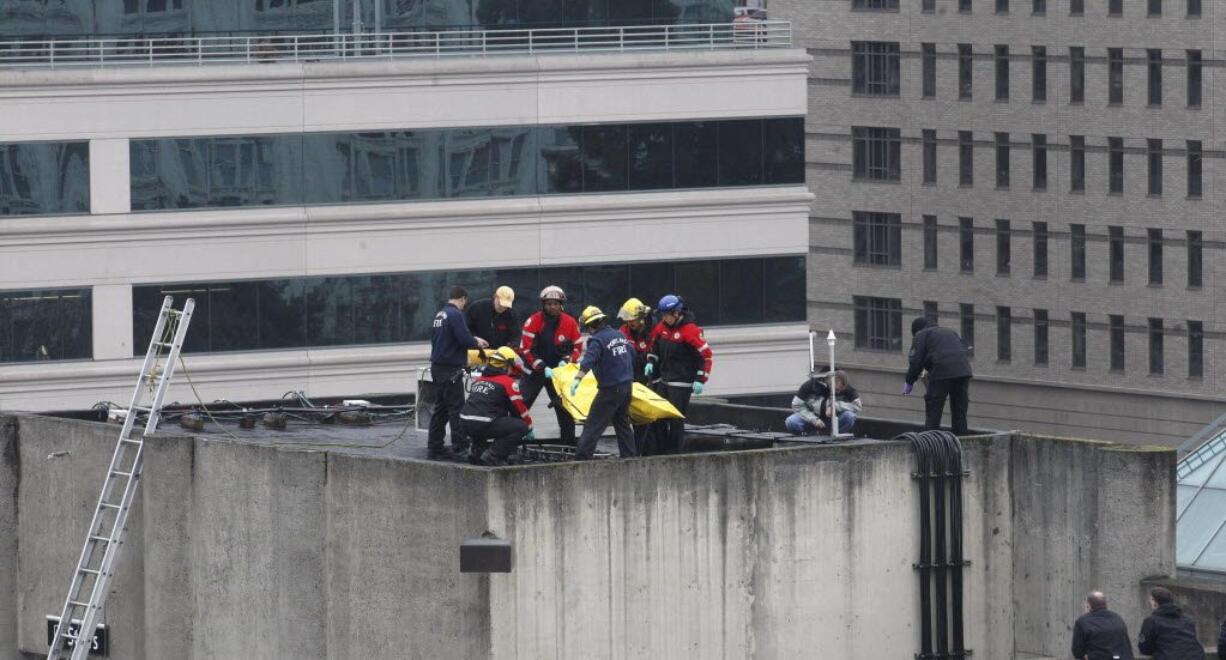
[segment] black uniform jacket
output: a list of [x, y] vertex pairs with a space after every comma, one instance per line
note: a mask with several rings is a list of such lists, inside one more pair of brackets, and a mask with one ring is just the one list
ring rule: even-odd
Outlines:
[[1131, 643], [1126, 624], [1120, 616], [1108, 609], [1099, 609], [1086, 614], [1077, 619], [1074, 628], [1071, 648], [1073, 657], [1079, 660], [1086, 658], [1090, 660], [1133, 660], [1134, 656], [1131, 649]]
[[930, 380], [950, 379], [972, 376], [972, 370], [966, 349], [960, 336], [952, 330], [938, 326], [932, 325], [921, 330], [914, 335], [909, 356], [909, 367], [905, 379], [906, 383], [914, 383], [920, 376], [926, 369]]
[[1205, 660], [1203, 648], [1197, 638], [1195, 624], [1190, 618], [1183, 616], [1180, 608], [1170, 603], [1158, 607], [1144, 620], [1138, 639], [1138, 647], [1141, 653], [1152, 655], [1155, 660]]

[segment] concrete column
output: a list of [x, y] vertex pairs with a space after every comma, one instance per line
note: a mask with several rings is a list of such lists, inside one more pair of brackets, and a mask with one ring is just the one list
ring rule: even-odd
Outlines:
[[90, 206], [91, 214], [127, 213], [131, 211], [130, 190], [130, 170], [129, 141], [126, 137], [114, 139], [92, 139], [89, 146], [90, 166]]
[[128, 359], [133, 358], [132, 287], [128, 283], [119, 285], [97, 285], [93, 287], [92, 302], [92, 322], [93, 354], [94, 360], [120, 359]]

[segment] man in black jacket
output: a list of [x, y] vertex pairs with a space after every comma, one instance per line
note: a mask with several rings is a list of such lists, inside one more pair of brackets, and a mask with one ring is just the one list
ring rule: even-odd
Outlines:
[[1074, 627], [1072, 643], [1072, 656], [1078, 660], [1133, 660], [1130, 640], [1125, 622], [1115, 613], [1107, 609], [1107, 600], [1102, 592], [1094, 591], [1087, 596], [1085, 607], [1086, 614], [1077, 619]]
[[925, 316], [914, 319], [911, 328], [913, 341], [909, 356], [909, 365], [902, 393], [908, 396], [922, 372], [926, 371], [927, 389], [925, 395], [926, 429], [940, 429], [946, 397], [950, 402], [951, 427], [954, 434], [962, 435], [968, 433], [967, 414], [969, 403], [969, 382], [973, 375], [967, 351], [960, 336], [952, 330], [938, 326]]
[[1195, 623], [1189, 618], [1183, 615], [1180, 609], [1173, 602], [1173, 594], [1165, 587], [1154, 587], [1150, 592], [1151, 607], [1154, 612], [1144, 620], [1138, 640], [1138, 648], [1141, 653], [1153, 656], [1154, 660], [1205, 660], [1204, 649], [1197, 637]]
[[498, 287], [491, 298], [475, 301], [464, 310], [465, 320], [472, 335], [486, 340], [491, 347], [511, 346], [516, 348], [520, 343], [520, 331], [521, 325], [512, 307], [515, 295], [512, 288], [504, 285]]

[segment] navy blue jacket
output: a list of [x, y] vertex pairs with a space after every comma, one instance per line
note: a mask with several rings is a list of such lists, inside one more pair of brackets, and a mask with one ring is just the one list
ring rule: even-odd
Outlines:
[[455, 367], [464, 367], [467, 363], [467, 350], [478, 348], [477, 341], [469, 330], [462, 312], [453, 304], [448, 302], [434, 318], [431, 339], [431, 363], [435, 365]]
[[1194, 621], [1182, 614], [1180, 608], [1171, 603], [1158, 606], [1143, 622], [1138, 641], [1138, 647], [1141, 653], [1153, 656], [1154, 660], [1205, 660], [1204, 649], [1198, 640]]
[[593, 371], [599, 387], [611, 387], [631, 383], [634, 375], [634, 348], [621, 332], [607, 325], [588, 337], [580, 365], [582, 371]]
[[1131, 649], [1131, 643], [1126, 624], [1116, 613], [1106, 609], [1099, 609], [1083, 615], [1075, 623], [1071, 650], [1074, 658], [1093, 660], [1133, 660], [1134, 656]]

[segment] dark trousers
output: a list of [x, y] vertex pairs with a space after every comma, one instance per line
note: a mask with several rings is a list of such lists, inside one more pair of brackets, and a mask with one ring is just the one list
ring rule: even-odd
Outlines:
[[560, 429], [560, 441], [564, 444], [572, 445], [576, 444], [575, 427], [575, 422], [563, 406], [560, 398], [554, 388], [551, 379], [547, 379], [543, 372], [530, 372], [524, 375], [521, 381], [521, 392], [525, 405], [531, 408], [543, 388], [548, 396]]
[[967, 416], [969, 404], [969, 384], [971, 376], [957, 378], [929, 380], [924, 398], [926, 414], [925, 429], [941, 429], [941, 420], [947, 396], [950, 402], [951, 430], [958, 435], [968, 434]]
[[[684, 438], [684, 419], [667, 419], [652, 423], [647, 442], [650, 454], [667, 454], [676, 453], [681, 449]], [[656, 382], [652, 388], [655, 392], [665, 398], [684, 415], [692, 395], [692, 390], [690, 386], [672, 386], [662, 382]]]
[[510, 456], [521, 442], [524, 436], [529, 430], [528, 424], [520, 418], [508, 415], [488, 422], [473, 420], [462, 420], [465, 431], [472, 444], [472, 455], [478, 458], [492, 440], [491, 453], [504, 460]]
[[464, 403], [463, 368], [459, 366], [436, 365], [431, 364], [431, 376], [435, 389], [436, 398], [432, 410], [432, 415], [429, 426], [427, 445], [430, 452], [443, 450], [446, 426], [450, 424], [453, 448], [459, 450], [464, 448], [467, 444], [459, 415]]
[[620, 456], [624, 458], [639, 455], [634, 432], [629, 420], [629, 407], [631, 399], [631, 384], [626, 384], [599, 388], [591, 406], [582, 434], [578, 442], [575, 457], [580, 460], [591, 459], [600, 437], [611, 422], [617, 437]]

